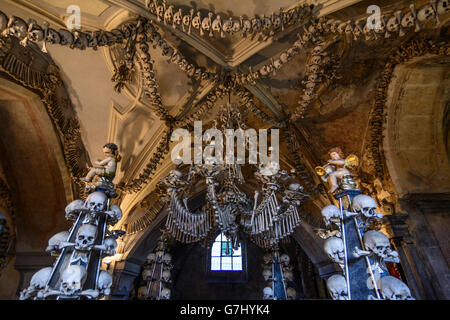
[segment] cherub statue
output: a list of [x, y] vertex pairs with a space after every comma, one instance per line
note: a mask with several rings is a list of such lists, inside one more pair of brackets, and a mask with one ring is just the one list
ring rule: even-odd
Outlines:
[[352, 189], [356, 188], [356, 184], [353, 180], [353, 176], [349, 169], [353, 169], [359, 164], [359, 160], [355, 155], [351, 155], [344, 159], [344, 155], [342, 151], [338, 146], [329, 150], [328, 154], [331, 159], [327, 161], [327, 164], [322, 167], [316, 167], [316, 173], [321, 176], [324, 181], [329, 183], [329, 188], [328, 192], [332, 193], [340, 188], [345, 190], [348, 189]]
[[117, 167], [117, 162], [120, 162], [121, 157], [118, 153], [118, 148], [116, 144], [112, 143], [108, 143], [103, 146], [103, 151], [106, 158], [103, 160], [98, 160], [94, 162], [96, 166], [92, 167], [88, 173], [85, 177], [80, 178], [81, 181], [90, 182], [96, 176], [103, 177], [110, 181], [114, 179]]

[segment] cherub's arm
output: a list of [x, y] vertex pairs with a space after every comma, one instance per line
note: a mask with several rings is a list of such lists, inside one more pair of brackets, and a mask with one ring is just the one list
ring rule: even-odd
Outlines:
[[96, 164], [100, 166], [106, 166], [112, 159], [109, 157], [101, 161], [96, 161]]
[[328, 163], [336, 165], [341, 166], [345, 165], [345, 160], [343, 159], [334, 160], [330, 159], [329, 161], [328, 159]]

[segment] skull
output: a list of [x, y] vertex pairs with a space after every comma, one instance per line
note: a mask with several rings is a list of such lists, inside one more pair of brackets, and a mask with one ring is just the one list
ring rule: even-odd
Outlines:
[[31, 286], [36, 289], [43, 289], [46, 285], [50, 278], [53, 267], [45, 267], [36, 272], [31, 278], [30, 282], [30, 286]]
[[88, 208], [93, 211], [102, 211], [104, 210], [107, 198], [105, 194], [102, 192], [97, 191], [92, 193], [87, 197], [86, 203]]
[[327, 287], [331, 296], [333, 300], [348, 300], [348, 290], [346, 280], [343, 275], [338, 274], [336, 274], [332, 276], [327, 280]]
[[435, 13], [433, 7], [430, 5], [426, 5], [418, 11], [417, 17], [419, 21], [423, 22], [427, 21], [433, 17]]
[[210, 12], [208, 15], [208, 17], [205, 17], [202, 21], [202, 27], [201, 25], [202, 30], [206, 31], [210, 31], [212, 23], [211, 18], [213, 14]]
[[288, 270], [287, 270], [283, 272], [284, 279], [287, 281], [293, 281], [294, 276], [293, 275], [292, 271]]
[[340, 211], [338, 207], [334, 205], [329, 205], [325, 207], [324, 207], [321, 212], [323, 218], [326, 226], [329, 226], [331, 222], [338, 221], [339, 221], [340, 217]]
[[363, 239], [365, 245], [367, 249], [371, 251], [379, 257], [382, 258], [389, 258], [391, 255], [390, 243], [388, 237], [382, 233], [374, 230], [370, 230], [364, 234]]
[[151, 269], [144, 269], [142, 272], [142, 276], [143, 280], [147, 281], [151, 280], [152, 274], [153, 274], [153, 270]]
[[175, 27], [175, 25], [181, 25], [182, 21], [182, 9], [178, 9], [177, 13], [174, 14], [173, 19], [173, 27]]
[[122, 211], [120, 207], [116, 205], [112, 204], [109, 209], [108, 214], [110, 218], [114, 223], [118, 221], [122, 218]]
[[213, 31], [220, 32], [222, 30], [222, 26], [221, 17], [218, 15], [217, 15], [215, 20], [212, 22], [212, 26], [211, 27]]
[[169, 270], [165, 270], [162, 272], [162, 276], [161, 277], [164, 282], [170, 282], [171, 280], [171, 272]]
[[164, 23], [166, 24], [170, 24], [172, 22], [173, 16], [173, 10], [174, 6], [172, 5], [171, 4], [165, 12], [164, 15]]
[[272, 300], [273, 298], [273, 291], [271, 287], [265, 287], [263, 290], [263, 299], [266, 300]]
[[310, 73], [315, 73], [313, 74], [319, 73], [320, 69], [320, 66], [316, 64], [310, 64], [309, 66], [308, 64], [308, 69]]
[[402, 19], [401, 23], [402, 27], [407, 28], [412, 27], [415, 25], [416, 21], [416, 19], [413, 13], [412, 12], [408, 12]]
[[138, 290], [137, 294], [137, 298], [140, 300], [145, 300], [147, 297], [147, 287], [145, 286], [141, 286]]
[[271, 253], [267, 253], [265, 255], [264, 253], [263, 259], [265, 265], [266, 263], [266, 265], [273, 262], [273, 257]]
[[159, 250], [157, 251], [156, 252], [156, 260], [158, 263], [162, 262], [162, 259], [164, 255], [164, 251], [160, 250]]
[[376, 202], [370, 196], [361, 194], [355, 197], [352, 202], [352, 208], [354, 212], [357, 212], [362, 214], [367, 218], [380, 218], [380, 216], [376, 211]]
[[104, 270], [101, 270], [99, 274], [97, 284], [98, 288], [102, 294], [107, 295], [111, 294], [110, 293], [110, 288], [112, 284], [112, 277], [110, 273]]
[[81, 200], [75, 200], [73, 201], [67, 205], [65, 209], [66, 215], [68, 215], [76, 211], [85, 209], [84, 204], [85, 203]]
[[280, 256], [280, 260], [281, 264], [283, 264], [285, 266], [289, 266], [290, 258], [287, 254], [283, 254]]
[[197, 12], [197, 14], [192, 20], [192, 26], [196, 29], [200, 29], [201, 25], [201, 13], [199, 12]]
[[51, 252], [56, 251], [59, 249], [59, 245], [60, 243], [68, 240], [69, 236], [69, 232], [67, 231], [64, 231], [60, 232], [51, 237], [48, 241], [48, 245], [46, 249], [47, 252]]
[[241, 20], [242, 30], [244, 33], [248, 33], [250, 32], [252, 28], [251, 23], [251, 21], [247, 19], [245, 19], [241, 17]]
[[279, 58], [282, 63], [287, 63], [289, 60], [289, 56], [287, 52], [285, 52], [281, 54], [280, 57], [281, 58]]
[[153, 264], [156, 260], [156, 253], [155, 255], [152, 251], [152, 253], [149, 253], [145, 259], [145, 263], [146, 262], [149, 264]]
[[79, 265], [69, 265], [64, 271], [61, 276], [61, 282], [60, 289], [64, 294], [68, 295], [72, 295], [81, 290], [86, 274], [86, 269]]
[[439, 15], [445, 15], [445, 14], [449, 13], [450, 9], [450, 5], [448, 0], [440, 0], [437, 7], [437, 11]]
[[263, 15], [262, 20], [263, 20], [262, 24], [262, 28], [265, 30], [269, 30], [271, 28], [272, 24], [272, 22], [270, 18]]
[[399, 23], [397, 19], [397, 17], [393, 16], [387, 22], [387, 23], [386, 27], [387, 31], [392, 32], [397, 32], [399, 29], [400, 24]]
[[106, 252], [107, 250], [108, 255], [114, 255], [116, 251], [117, 247], [117, 242], [115, 238], [113, 237], [106, 237], [104, 241], [104, 245], [106, 248]]
[[265, 281], [269, 281], [270, 278], [271, 280], [272, 274], [272, 268], [268, 267], [267, 267], [263, 270], [262, 274], [265, 280]]
[[222, 26], [222, 29], [224, 32], [231, 33], [233, 26], [233, 21], [231, 16]]
[[162, 257], [162, 262], [166, 265], [167, 265], [171, 264], [172, 258], [170, 254], [169, 253], [165, 253]]
[[320, 65], [321, 61], [321, 56], [319, 55], [314, 55], [313, 57], [312, 55], [311, 62], [313, 64]]
[[56, 30], [49, 28], [47, 36], [47, 41], [51, 43], [52, 44], [59, 44], [61, 42], [61, 38], [59, 34]]
[[77, 246], [75, 247], [79, 250], [88, 250], [94, 243], [96, 237], [97, 231], [97, 227], [93, 225], [89, 224], [83, 224], [79, 229], [76, 236], [76, 241], [75, 239]]
[[281, 68], [282, 67], [282, 63], [280, 59], [276, 59], [273, 63], [275, 69], [277, 69], [277, 70]]
[[291, 287], [288, 287], [286, 290], [287, 299], [290, 300], [296, 300], [296, 296], [297, 296], [296, 290]]
[[252, 28], [255, 32], [259, 32], [261, 30], [262, 24], [261, 19], [255, 17], [251, 20]]
[[291, 183], [290, 185], [289, 183], [288, 189], [292, 191], [299, 191], [303, 190], [303, 186], [299, 185], [301, 184], [295, 183]]
[[319, 46], [314, 47], [312, 53], [312, 55], [320, 55], [323, 51], [323, 47], [319, 45]]
[[232, 26], [232, 32], [235, 33], [239, 32], [241, 29], [241, 24], [239, 20], [234, 20]]
[[171, 290], [168, 288], [163, 288], [160, 295], [160, 299], [163, 300], [169, 300], [171, 295]]
[[415, 300], [411, 295], [410, 291], [408, 287], [405, 283], [398, 279], [392, 276], [386, 276], [381, 278], [378, 282], [378, 286], [381, 292], [383, 299], [388, 300]]
[[324, 245], [324, 249], [327, 254], [331, 260], [332, 260], [336, 263], [342, 264], [344, 261], [343, 262], [344, 256], [344, 247], [342, 239], [335, 237], [330, 237], [325, 241]]

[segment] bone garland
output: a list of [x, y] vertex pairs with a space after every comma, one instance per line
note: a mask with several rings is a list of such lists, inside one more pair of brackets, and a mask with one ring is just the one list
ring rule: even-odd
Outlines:
[[[4, 13], [0, 11], [0, 33], [4, 36], [15, 36], [22, 40], [21, 44], [27, 47], [28, 41], [37, 42], [43, 41], [42, 51], [47, 53], [46, 43], [57, 44], [68, 46], [73, 49], [85, 50], [88, 46], [97, 51], [97, 47], [106, 46], [110, 46], [121, 43], [128, 35], [127, 26], [109, 31], [100, 30], [93, 32], [70, 31], [63, 29], [57, 31], [49, 26], [48, 22], [44, 22], [44, 27], [39, 26], [34, 19], [30, 19], [27, 24], [23, 19], [13, 16], [8, 18]], [[5, 25], [5, 20], [9, 21]]]
[[152, 100], [153, 104], [156, 108], [156, 113], [163, 121], [168, 122], [172, 122], [173, 118], [169, 114], [167, 110], [162, 103], [162, 99], [159, 93], [158, 86], [153, 68], [153, 62], [149, 51], [149, 47], [145, 40], [146, 40], [145, 35], [139, 43], [137, 49], [138, 56], [142, 64], [142, 70], [141, 74], [143, 79], [143, 83], [144, 95]]
[[306, 81], [301, 81], [305, 86], [304, 90], [295, 113], [291, 116], [291, 120], [295, 121], [305, 116], [308, 110], [308, 108], [315, 100], [317, 96], [317, 91], [320, 85], [325, 82], [325, 86], [329, 84], [331, 80], [337, 77], [335, 73], [339, 65], [338, 60], [339, 60], [336, 56], [327, 57], [325, 53], [322, 45], [317, 45], [312, 51], [306, 67]]
[[345, 22], [338, 20], [321, 18], [318, 26], [327, 33], [331, 33], [346, 36], [355, 40], [362, 38], [367, 41], [373, 41], [381, 38], [394, 39], [397, 37], [403, 37], [409, 29], [413, 28], [415, 32], [421, 31], [422, 27], [421, 22], [425, 25], [428, 21], [433, 20], [435, 25], [440, 25], [439, 16], [449, 14], [448, 0], [431, 0], [430, 3], [425, 5], [417, 10], [415, 4], [411, 4], [408, 9], [396, 10], [388, 16], [384, 14], [381, 18], [381, 22], [379, 28], [370, 28], [367, 23], [367, 18], [362, 18], [355, 21], [350, 20]]
[[168, 127], [170, 128], [166, 128], [157, 147], [155, 152], [148, 162], [145, 169], [143, 169], [143, 172], [139, 174], [139, 177], [134, 179], [130, 182], [126, 184], [122, 182], [117, 185], [117, 189], [126, 192], [137, 192], [142, 189], [142, 185], [147, 183], [150, 178], [155, 172], [158, 165], [164, 158], [164, 156], [169, 152], [169, 148], [170, 138], [172, 133], [173, 127]]
[[165, 41], [163, 39], [161, 35], [153, 25], [151, 22], [147, 21], [144, 28], [148, 37], [149, 41], [155, 43], [154, 47], [158, 46], [162, 51], [162, 56], [168, 56], [169, 58], [167, 62], [176, 64], [178, 67], [190, 77], [196, 80], [206, 80], [215, 78], [213, 75], [202, 68], [197, 67], [193, 63], [189, 63], [181, 53], [175, 49]]
[[381, 75], [375, 95], [375, 99], [369, 119], [369, 131], [368, 140], [366, 143], [366, 149], [373, 161], [377, 177], [383, 182], [385, 174], [385, 163], [382, 140], [383, 137], [382, 132], [386, 115], [384, 110], [386, 101], [388, 87], [392, 77], [395, 65], [404, 63], [413, 58], [424, 55], [429, 53], [437, 55], [450, 55], [450, 47], [448, 43], [439, 43], [429, 40], [423, 40], [419, 41], [413, 40], [400, 47], [395, 53], [391, 55], [389, 59], [385, 65], [385, 69]]
[[191, 8], [187, 12], [183, 12], [183, 9], [173, 5], [167, 6], [165, 1], [161, 2], [156, 0], [151, 1], [146, 1], [146, 7], [150, 13], [154, 14], [157, 20], [165, 25], [174, 29], [179, 29], [183, 32], [190, 34], [194, 29], [202, 36], [215, 37], [220, 36], [222, 38], [238, 33], [242, 31], [244, 37], [261, 33], [271, 36], [273, 36], [275, 32], [279, 32], [290, 26], [300, 25], [309, 20], [314, 16], [315, 12], [314, 6], [305, 4], [296, 6], [286, 11], [284, 11], [281, 7], [279, 13], [273, 13], [267, 16], [263, 15], [262, 17], [256, 16], [249, 18], [245, 15], [238, 18], [220, 16], [210, 12], [204, 14]]
[[144, 215], [133, 221], [127, 221], [126, 230], [125, 230], [127, 234], [133, 234], [141, 231], [145, 229], [152, 223], [156, 216], [162, 209], [164, 207], [165, 203], [161, 201], [158, 201], [158, 202], [150, 207], [147, 208]]
[[262, 120], [271, 124], [277, 127], [278, 128], [282, 128], [286, 126], [286, 123], [283, 121], [277, 121], [272, 118], [265, 113], [256, 106], [252, 98], [250, 93], [246, 88], [239, 86], [237, 90], [235, 91], [238, 96], [242, 99], [242, 103], [251, 110], [253, 114]]
[[295, 136], [294, 130], [292, 126], [289, 126], [284, 132], [291, 156], [294, 161], [295, 168], [296, 172], [296, 176], [297, 176], [305, 183], [307, 188], [310, 192], [314, 193], [318, 192], [317, 187], [316, 187], [313, 179], [310, 174], [308, 170], [303, 163], [299, 155], [299, 149], [294, 142]]

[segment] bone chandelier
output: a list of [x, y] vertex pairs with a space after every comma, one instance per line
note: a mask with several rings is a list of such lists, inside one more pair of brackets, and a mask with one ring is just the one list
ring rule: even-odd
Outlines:
[[[297, 208], [307, 196], [303, 191], [303, 187], [294, 181], [294, 177], [290, 175], [284, 170], [279, 170], [278, 162], [273, 159], [271, 154], [270, 160], [264, 165], [250, 165], [253, 169], [255, 178], [261, 185], [261, 191], [255, 191], [253, 202], [239, 187], [245, 183], [240, 164], [223, 164], [214, 157], [207, 157], [204, 164], [193, 164], [185, 175], [179, 170], [172, 170], [168, 176], [161, 180], [161, 187], [165, 189], [165, 199], [168, 203], [169, 213], [166, 224], [167, 231], [178, 241], [188, 243], [210, 238], [216, 231], [217, 226], [231, 241], [232, 247], [238, 249], [239, 229], [246, 233], [258, 246], [265, 248], [276, 248], [279, 241], [291, 234], [301, 221]], [[228, 129], [241, 129], [246, 127], [240, 120], [242, 118], [237, 105], [228, 103], [215, 121], [215, 128], [224, 133]], [[187, 200], [191, 195], [190, 191], [199, 180], [203, 180], [207, 187], [206, 196], [206, 205], [201, 208], [200, 212], [192, 212], [189, 208]], [[215, 144], [213, 140], [205, 149]], [[262, 200], [258, 202], [260, 194]]]

